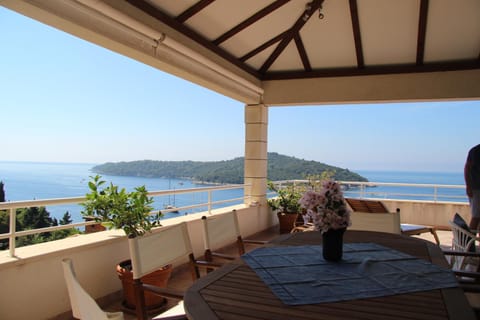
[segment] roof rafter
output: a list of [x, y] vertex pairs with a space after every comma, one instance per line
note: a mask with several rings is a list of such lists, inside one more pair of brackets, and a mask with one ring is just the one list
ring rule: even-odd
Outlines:
[[424, 56], [425, 44], [426, 34], [427, 22], [428, 12], [429, 0], [421, 0], [420, 5], [419, 19], [418, 30], [417, 44], [416, 65], [423, 65], [424, 61]]
[[314, 0], [306, 5], [307, 7], [301, 16], [297, 20], [294, 25], [290, 28], [273, 52], [267, 59], [262, 66], [259, 71], [262, 75], [266, 72], [295, 36], [310, 18], [314, 12], [320, 8], [324, 1], [325, 0]]
[[223, 34], [213, 41], [214, 45], [218, 45], [230, 38], [241, 31], [264, 17], [282, 6], [291, 0], [278, 0], [264, 8], [253, 15], [247, 19], [243, 21], [233, 28], [229, 30]]
[[263, 44], [256, 48], [252, 50], [243, 56], [238, 59], [243, 62], [249, 59], [272, 45], [280, 41], [288, 31], [288, 30], [284, 32], [267, 41]]
[[216, 0], [201, 0], [196, 3], [196, 4], [192, 6], [176, 17], [176, 20], [181, 23], [183, 23], [190, 18], [202, 10]]
[[300, 56], [304, 67], [305, 71], [312, 71], [312, 70], [306, 51], [303, 42], [299, 33], [296, 33], [294, 36], [295, 43]]
[[361, 36], [359, 20], [357, 2], [356, 0], [349, 0], [350, 13], [351, 17], [352, 25], [352, 29], [353, 33], [356, 52], [357, 63], [357, 67], [361, 69], [362, 68], [364, 68], [364, 60], [362, 43]]

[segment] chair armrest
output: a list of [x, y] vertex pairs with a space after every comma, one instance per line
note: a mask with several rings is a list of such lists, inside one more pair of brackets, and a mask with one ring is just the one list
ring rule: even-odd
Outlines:
[[144, 290], [154, 293], [154, 294], [164, 296], [164, 297], [182, 300], [184, 295], [183, 292], [176, 290], [168, 288], [163, 288], [156, 286], [148, 284], [143, 283], [142, 286]]
[[234, 256], [229, 255], [216, 252], [212, 252], [211, 255], [214, 257], [220, 258], [228, 260], [234, 260], [237, 258]]
[[242, 239], [244, 243], [259, 244], [265, 245], [265, 244], [269, 243], [269, 241], [255, 240], [246, 239]]
[[446, 255], [457, 256], [474, 257], [480, 257], [480, 252], [467, 252], [451, 250], [442, 250], [443, 254]]
[[[462, 278], [458, 279], [459, 283], [471, 283], [473, 279], [473, 281], [480, 281], [480, 273], [478, 272], [469, 271], [457, 270], [452, 270], [457, 277], [461, 277]], [[465, 278], [469, 278], [470, 279], [465, 279]]]
[[210, 262], [202, 260], [196, 260], [192, 263], [196, 266], [199, 267], [201, 267], [209, 269], [217, 269], [223, 266], [223, 264], [216, 263], [214, 262]]

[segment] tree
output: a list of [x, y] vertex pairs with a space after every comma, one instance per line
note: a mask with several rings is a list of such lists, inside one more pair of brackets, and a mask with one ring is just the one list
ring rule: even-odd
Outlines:
[[68, 211], [66, 211], [59, 223], [61, 224], [59, 225], [64, 225], [71, 224], [73, 221], [71, 217], [71, 216]]
[[[9, 218], [7, 212], [4, 210], [0, 210], [0, 233], [8, 233], [9, 231]], [[5, 196], [4, 185], [3, 181], [0, 181], [0, 202], [5, 202]], [[0, 240], [0, 251], [4, 248], [8, 247], [8, 239], [4, 239]]]
[[3, 181], [0, 181], [0, 202], [5, 202], [5, 196], [4, 185]]
[[[30, 207], [16, 210], [16, 231], [35, 229], [54, 226], [58, 226], [59, 225], [58, 219], [50, 217], [50, 214], [45, 207]], [[65, 238], [73, 234], [78, 234], [79, 230], [73, 228], [21, 237], [16, 239], [16, 246], [19, 247], [44, 242]], [[0, 210], [0, 233], [9, 233], [10, 218], [8, 212], [5, 210]], [[59, 224], [65, 225], [72, 223], [72, 219], [68, 211], [64, 215]], [[4, 182], [0, 181], [0, 202], [5, 202]], [[9, 245], [9, 239], [2, 239], [0, 242], [0, 250], [8, 249]]]
[[49, 227], [53, 225], [53, 221], [45, 207], [31, 207], [29, 208], [21, 209], [18, 215], [21, 222], [22, 227], [25, 229], [35, 229], [40, 228]]
[[[16, 231], [35, 229], [54, 226], [58, 226], [59, 224], [58, 219], [50, 217], [50, 214], [45, 207], [32, 207], [30, 208], [18, 209], [16, 213], [17, 218], [16, 227]], [[45, 242], [66, 238], [71, 235], [80, 233], [80, 231], [74, 228], [67, 229], [50, 232], [46, 232], [38, 234], [20, 237], [16, 239], [16, 246], [18, 247]], [[9, 233], [9, 214], [5, 211], [0, 211], [0, 233]], [[72, 223], [71, 217], [68, 210], [61, 219], [60, 224], [65, 225]], [[8, 239], [0, 240], [0, 250], [4, 249], [8, 249]]]
[[[6, 211], [4, 210], [0, 210], [0, 234], [7, 233], [9, 232], [9, 217]], [[1, 239], [0, 242], [0, 250], [8, 249], [8, 245], [9, 241], [8, 239]]]

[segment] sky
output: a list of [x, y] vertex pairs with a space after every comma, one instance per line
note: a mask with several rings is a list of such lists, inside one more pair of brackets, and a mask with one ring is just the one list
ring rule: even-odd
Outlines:
[[[146, 159], [170, 161], [190, 160], [199, 161], [229, 160], [244, 155], [244, 104], [130, 59], [0, 7], [0, 161], [21, 161], [95, 163], [142, 160]], [[354, 170], [385, 170], [410, 171], [461, 172], [469, 149], [480, 143], [480, 101], [354, 105], [275, 107], [269, 109], [268, 151]]]

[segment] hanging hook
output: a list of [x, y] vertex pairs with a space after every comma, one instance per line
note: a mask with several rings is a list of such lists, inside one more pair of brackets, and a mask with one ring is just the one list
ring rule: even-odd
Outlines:
[[322, 12], [323, 7], [323, 3], [319, 6], [318, 10], [319, 14], [319, 16], [318, 16], [320, 20], [323, 19], [324, 19], [324, 14]]

